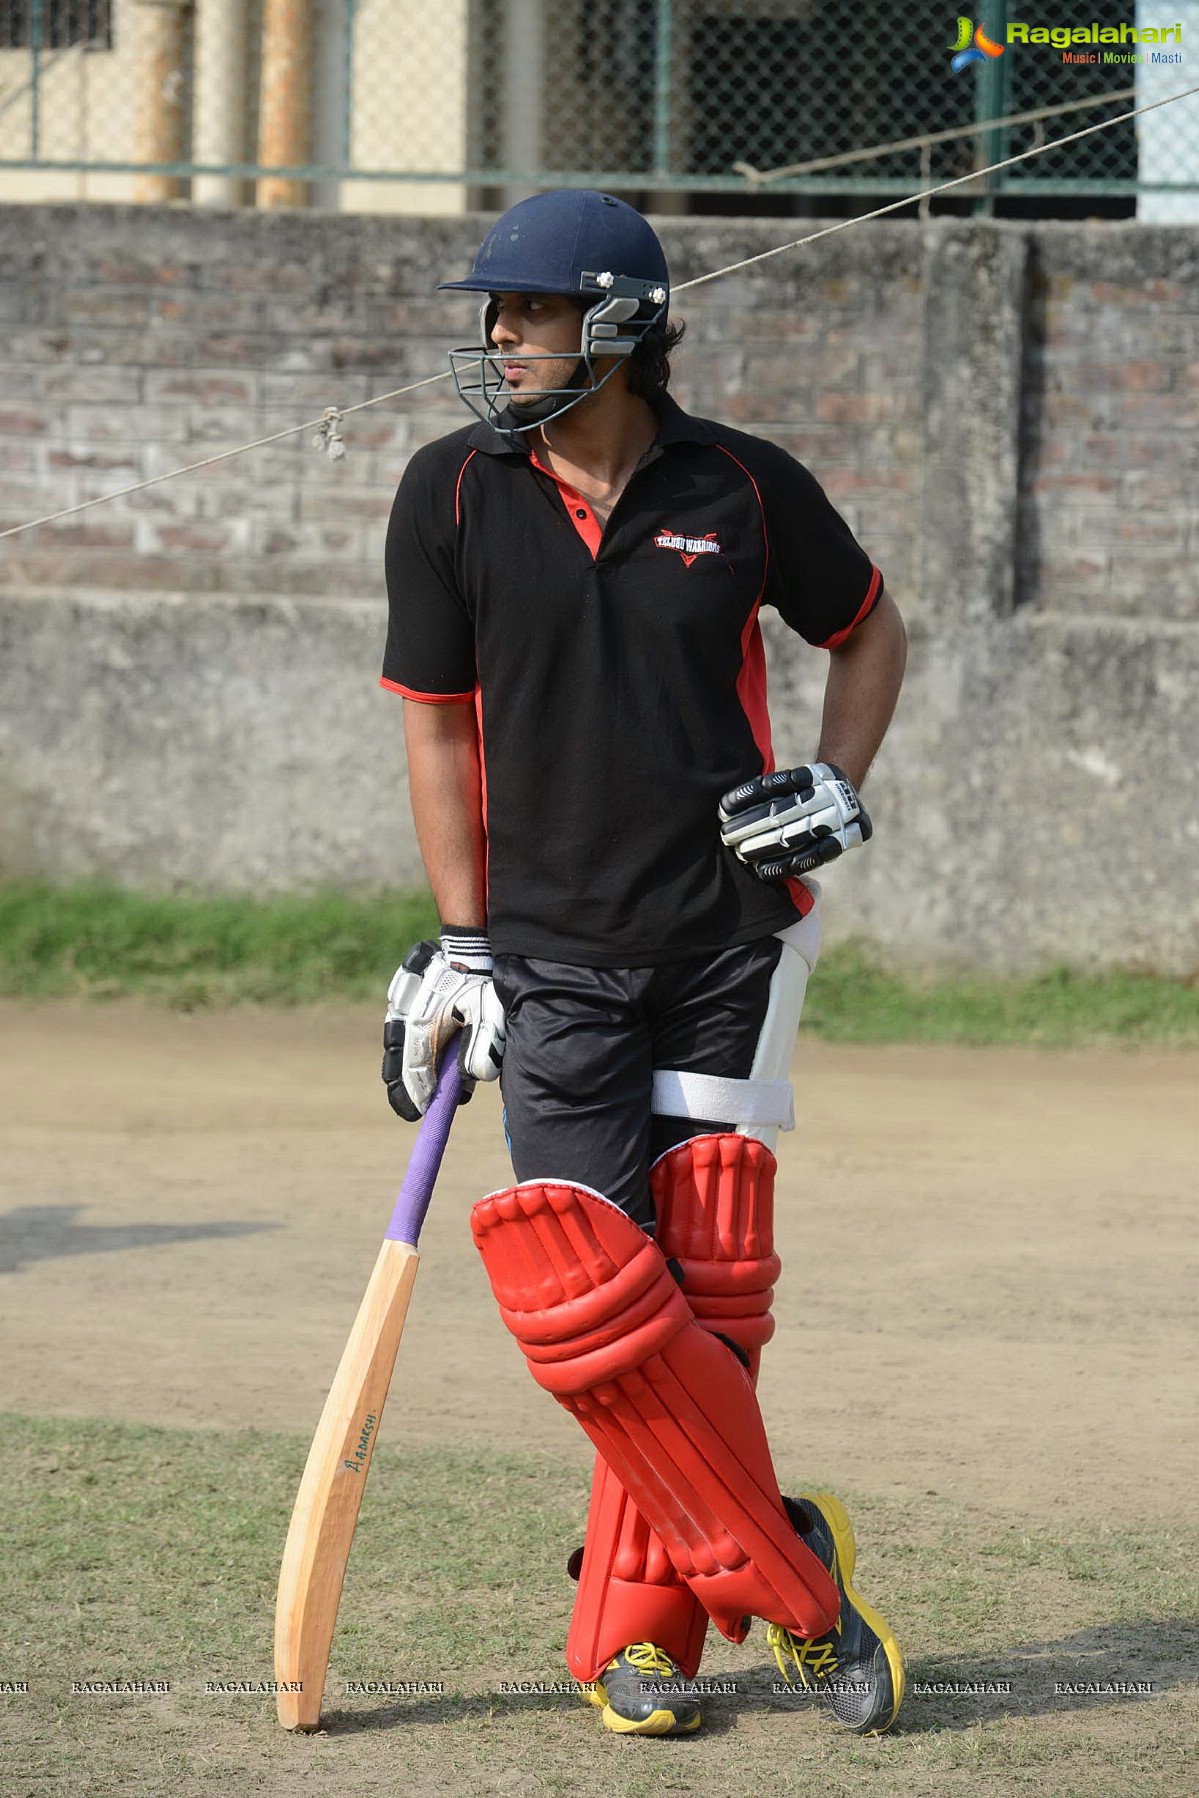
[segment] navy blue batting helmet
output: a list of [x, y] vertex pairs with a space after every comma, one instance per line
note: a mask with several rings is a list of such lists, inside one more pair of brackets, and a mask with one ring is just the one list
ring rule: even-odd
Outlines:
[[[497, 355], [489, 342], [493, 315], [489, 296], [480, 310], [481, 345], [450, 352], [451, 369], [459, 395], [475, 414], [505, 433], [519, 433], [558, 416], [604, 384], [650, 328], [665, 321], [669, 300], [669, 274], [664, 251], [652, 227], [635, 209], [617, 197], [592, 190], [571, 189], [532, 196], [507, 210], [486, 235], [467, 278], [439, 283], [439, 290], [475, 292], [488, 296], [506, 292], [563, 295], [578, 299], [583, 306], [579, 363], [568, 386], [524, 396], [518, 409], [510, 404]], [[596, 357], [613, 358], [612, 366], [597, 379], [593, 365]]]
[[664, 250], [650, 224], [632, 207], [617, 197], [592, 190], [558, 190], [527, 198], [505, 212], [483, 239], [469, 277], [439, 284], [441, 290], [542, 293], [584, 296], [596, 294], [595, 277], [605, 271], [619, 277], [639, 279], [649, 287], [667, 289], [659, 305], [668, 302], [669, 276]]

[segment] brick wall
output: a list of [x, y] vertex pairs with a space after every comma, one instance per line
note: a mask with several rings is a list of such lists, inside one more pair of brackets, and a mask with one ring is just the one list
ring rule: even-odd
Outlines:
[[[860, 227], [678, 297], [689, 331], [676, 365], [683, 403], [779, 440], [813, 468], [880, 564], [908, 619], [913, 653], [899, 716], [870, 784], [877, 842], [830, 877], [832, 934], [862, 933], [903, 961], [968, 960], [1012, 967], [1063, 958], [1195, 967], [1199, 841], [1176, 797], [1199, 677], [1199, 308], [1194, 307], [1199, 231], [1167, 227], [885, 223]], [[385, 617], [380, 558], [390, 497], [411, 449], [466, 419], [447, 382], [345, 420], [346, 459], [331, 463], [303, 435], [0, 545], [0, 871], [249, 889], [410, 879], [418, 865], [404, 805], [396, 703], [374, 685]], [[470, 340], [472, 303], [432, 293], [437, 278], [468, 265], [479, 221], [66, 207], [0, 209], [0, 527], [146, 477], [441, 370], [447, 341]], [[810, 755], [818, 728], [823, 661], [767, 620], [778, 759]], [[772, 246], [788, 233], [784, 221], [678, 220], [662, 226], [676, 283]]]
[[[330, 404], [349, 405], [444, 365], [444, 313], [427, 291], [445, 229], [427, 222], [397, 231], [365, 219], [247, 216], [92, 207], [0, 210], [0, 315], [6, 322], [0, 413], [0, 458], [9, 475], [0, 512], [6, 524], [150, 477], [315, 416]], [[6, 547], [0, 581], [21, 588], [42, 584], [352, 596], [377, 592], [381, 535], [394, 486], [412, 442], [459, 423], [452, 396], [372, 411], [355, 424], [352, 454], [339, 466], [312, 451], [307, 434], [38, 532]]]
[[[470, 341], [475, 317], [471, 302], [431, 293], [439, 276], [469, 264], [474, 223], [62, 207], [0, 210], [0, 318], [6, 322], [0, 414], [0, 464], [6, 471], [0, 528], [145, 478], [444, 369], [446, 341]], [[920, 438], [921, 292], [919, 238], [901, 227], [813, 254], [801, 270], [780, 261], [686, 297], [689, 340], [679, 358], [678, 395], [690, 406], [773, 436], [819, 471], [830, 492], [906, 590], [915, 572], [906, 504], [916, 489]], [[10, 542], [0, 565], [0, 582], [15, 587], [81, 585], [354, 597], [378, 592], [382, 530], [396, 482], [411, 448], [465, 419], [448, 384], [346, 421], [347, 458], [338, 465], [313, 452], [307, 434]], [[761, 227], [666, 228], [680, 280], [763, 245]]]
[[[1000, 410], [1019, 396], [1012, 492], [973, 496], [986, 508], [1011, 501], [1011, 604], [1193, 618], [1199, 506], [1199, 310], [1193, 300], [1199, 238], [1185, 230], [1111, 226], [961, 227], [874, 224], [679, 296], [690, 334], [678, 360], [678, 395], [693, 408], [774, 437], [813, 467], [902, 593], [928, 599], [922, 530], [930, 485], [961, 482], [960, 437], [989, 382], [1005, 387]], [[438, 276], [467, 264], [475, 222], [62, 206], [0, 209], [0, 458], [3, 526], [139, 480], [443, 369], [447, 336], [468, 337], [471, 302], [432, 294]], [[393, 490], [410, 449], [465, 417], [447, 384], [346, 421], [347, 458], [337, 465], [313, 451], [306, 434], [6, 544], [0, 582], [13, 587], [80, 585], [362, 597], [378, 593], [381, 534]], [[785, 224], [680, 221], [663, 227], [677, 281], [778, 242]], [[930, 432], [938, 371], [951, 377], [948, 404]], [[1000, 278], [986, 265], [997, 244], [1009, 265]]]
[[1195, 620], [1199, 611], [1199, 343], [1199, 234], [1177, 228], [1103, 233], [1075, 231], [1039, 235], [1029, 299], [1029, 336], [1024, 406], [1021, 498], [1026, 530], [1021, 576], [1028, 603], [1047, 609]]

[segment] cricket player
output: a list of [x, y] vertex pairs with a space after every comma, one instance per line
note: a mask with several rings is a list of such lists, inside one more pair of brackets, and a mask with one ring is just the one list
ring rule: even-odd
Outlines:
[[[383, 1072], [393, 1108], [413, 1120], [429, 1105], [439, 1050], [454, 1031], [468, 1081], [499, 1079], [516, 1185], [477, 1204], [471, 1224], [503, 1316], [537, 1381], [573, 1414], [598, 1448], [585, 1543], [570, 1564], [578, 1583], [566, 1659], [613, 1731], [632, 1734], [692, 1733], [702, 1721], [693, 1683], [709, 1621], [738, 1642], [759, 1617], [785, 1679], [820, 1690], [838, 1722], [864, 1734], [888, 1729], [903, 1697], [903, 1660], [891, 1629], [853, 1590], [855, 1539], [842, 1503], [827, 1492], [780, 1493], [755, 1393], [758, 1356], [773, 1332], [772, 1192], [777, 1131], [792, 1124], [789, 1070], [804, 992], [820, 943], [817, 869], [867, 842], [872, 829], [858, 792], [891, 719], [905, 666], [905, 629], [880, 574], [810, 472], [775, 444], [686, 413], [669, 397], [670, 355], [682, 331], [670, 322], [668, 264], [652, 227], [623, 200], [596, 191], [558, 191], [518, 203], [486, 235], [469, 276], [442, 286], [480, 296], [480, 342], [450, 355], [457, 388], [476, 420], [415, 454], [397, 491], [385, 548], [390, 613], [382, 683], [403, 697], [411, 808], [443, 931], [410, 953], [390, 986]], [[822, 725], [810, 764], [777, 772], [772, 755], [759, 610], [768, 605], [828, 660]]]

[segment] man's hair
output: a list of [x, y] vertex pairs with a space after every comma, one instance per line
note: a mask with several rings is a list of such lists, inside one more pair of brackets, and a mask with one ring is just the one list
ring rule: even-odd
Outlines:
[[629, 371], [628, 386], [631, 394], [651, 402], [664, 396], [668, 388], [671, 374], [670, 359], [672, 353], [684, 336], [685, 326], [682, 322], [669, 321], [652, 327], [639, 341], [629, 357]]
[[[628, 358], [628, 387], [631, 394], [652, 403], [667, 393], [671, 376], [670, 359], [672, 353], [685, 335], [685, 323], [670, 321], [652, 327], [643, 335]], [[580, 296], [571, 296], [581, 315], [593, 302]]]

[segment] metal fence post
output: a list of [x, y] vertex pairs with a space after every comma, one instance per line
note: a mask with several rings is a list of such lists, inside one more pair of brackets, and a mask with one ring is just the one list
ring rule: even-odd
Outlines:
[[30, 115], [31, 123], [31, 160], [40, 160], [40, 102], [41, 46], [43, 26], [43, 0], [31, 0], [30, 23], [30, 46], [31, 54], [30, 77], [31, 107]]
[[[998, 57], [986, 57], [976, 70], [975, 97], [975, 122], [1000, 118], [1005, 113], [1007, 12], [1007, 0], [990, 0], [987, 10], [990, 16], [984, 27], [995, 42], [1005, 46], [1005, 54]], [[1003, 159], [1008, 133], [1004, 127], [996, 127], [979, 138], [977, 152], [982, 161], [974, 166], [987, 166]], [[1001, 190], [1002, 177], [987, 176], [985, 191], [975, 200], [974, 211], [983, 216], [993, 215], [995, 194]]]
[[352, 165], [353, 155], [354, 69], [354, 49], [356, 14], [356, 0], [344, 0], [343, 15], [343, 90], [342, 94], [343, 114], [340, 141], [340, 157], [343, 173], [348, 173]]
[[671, 155], [673, 34], [673, 0], [656, 0], [653, 130], [653, 171], [655, 175], [669, 175]]
[[[500, 152], [505, 171], [527, 176], [541, 166], [545, 101], [545, 30], [546, 12], [541, 0], [508, 0], [503, 10], [501, 46], [504, 74]], [[538, 191], [526, 181], [505, 184], [502, 195], [504, 207], [513, 205]]]

